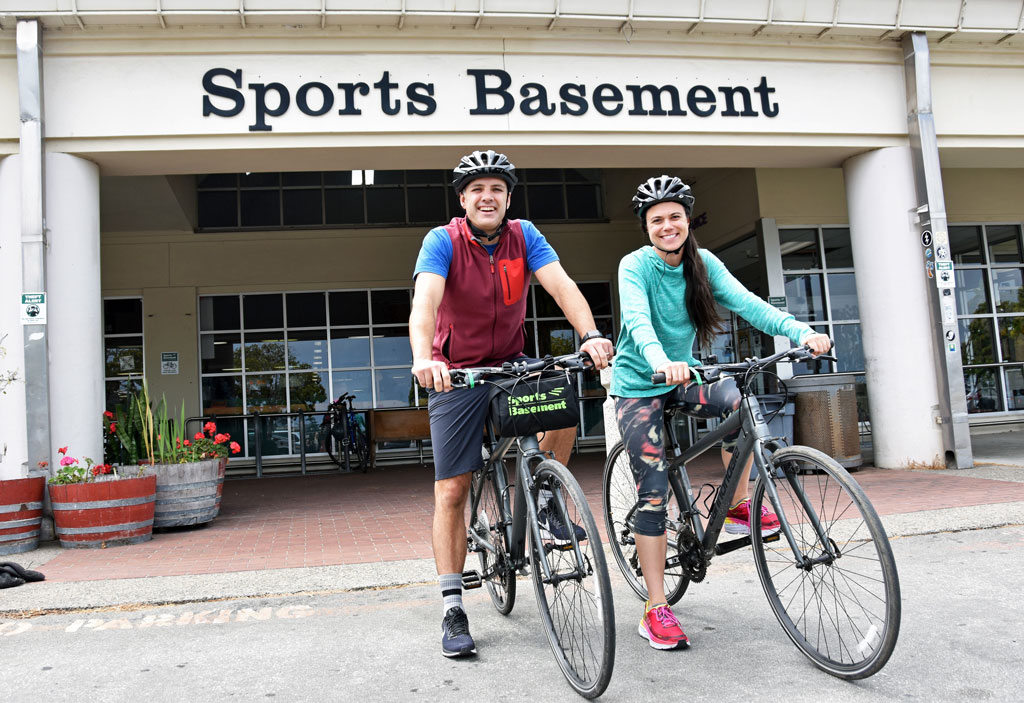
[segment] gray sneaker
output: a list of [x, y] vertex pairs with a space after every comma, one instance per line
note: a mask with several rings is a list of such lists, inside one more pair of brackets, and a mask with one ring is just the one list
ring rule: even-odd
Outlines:
[[442, 621], [442, 655], [451, 658], [474, 656], [477, 652], [474, 641], [469, 631], [468, 618], [463, 609], [459, 607], [450, 608]]

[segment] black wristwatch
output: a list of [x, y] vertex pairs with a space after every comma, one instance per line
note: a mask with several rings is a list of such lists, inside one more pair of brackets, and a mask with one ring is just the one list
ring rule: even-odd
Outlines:
[[600, 331], [596, 330], [592, 330], [585, 333], [582, 337], [580, 343], [581, 346], [590, 340], [600, 338], [606, 338]]

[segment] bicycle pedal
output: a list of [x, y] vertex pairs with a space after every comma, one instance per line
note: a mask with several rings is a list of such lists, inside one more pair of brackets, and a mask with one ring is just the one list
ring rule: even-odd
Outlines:
[[471, 570], [462, 572], [462, 584], [464, 590], [479, 588], [483, 585], [483, 581], [479, 572], [474, 570]]

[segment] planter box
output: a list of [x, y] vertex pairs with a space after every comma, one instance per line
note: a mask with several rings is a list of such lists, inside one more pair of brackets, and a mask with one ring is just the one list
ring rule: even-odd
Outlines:
[[104, 548], [111, 546], [140, 543], [151, 539], [152, 535], [156, 490], [156, 479], [153, 475], [139, 478], [124, 478], [116, 480], [104, 480], [88, 483], [49, 486], [56, 533], [62, 546], [69, 548]]
[[[175, 527], [201, 524], [211, 521], [219, 514], [227, 459], [210, 459], [192, 463], [144, 465], [138, 468], [147, 476], [154, 476], [156, 480], [156, 499], [154, 527]], [[130, 471], [136, 467], [126, 467]]]
[[46, 479], [42, 476], [29, 478], [5, 480], [0, 481], [0, 555], [16, 554], [34, 550], [38, 547], [43, 509], [43, 501]]

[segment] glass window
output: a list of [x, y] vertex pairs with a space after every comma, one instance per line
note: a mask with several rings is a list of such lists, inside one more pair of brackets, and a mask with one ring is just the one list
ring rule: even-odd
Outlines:
[[565, 199], [561, 186], [535, 185], [528, 188], [527, 193], [527, 204], [530, 219], [538, 221], [551, 220], [566, 220], [565, 209]]
[[370, 367], [370, 349], [369, 328], [343, 328], [331, 330], [331, 354], [332, 366], [336, 368], [343, 367]]
[[974, 319], [960, 319], [958, 325], [960, 334], [962, 362], [965, 366], [976, 364], [996, 363], [992, 320], [988, 318], [976, 318]]
[[371, 292], [371, 305], [373, 324], [383, 324], [408, 323], [411, 310], [411, 302], [408, 288], [398, 290], [376, 290]]
[[412, 359], [408, 328], [407, 326], [397, 327], [374, 327], [373, 356], [375, 366], [406, 365], [411, 365]]
[[284, 211], [283, 224], [287, 226], [318, 225], [323, 224], [323, 190], [318, 189], [299, 189], [283, 191], [283, 203]]
[[325, 194], [325, 213], [327, 225], [360, 225], [365, 224], [366, 220], [363, 199], [363, 190], [359, 189], [326, 189]]
[[201, 228], [238, 228], [238, 193], [234, 191], [200, 191], [197, 195], [198, 223]]
[[817, 274], [785, 275], [785, 289], [789, 311], [800, 321], [809, 321], [826, 320], [822, 287], [821, 276]]
[[857, 298], [855, 275], [851, 273], [829, 273], [828, 280], [831, 319], [836, 320], [850, 320], [859, 319], [859, 310]]
[[823, 228], [822, 235], [827, 268], [854, 267], [849, 228]]
[[103, 310], [104, 334], [142, 334], [142, 300], [137, 298], [124, 298], [122, 299], [108, 299], [103, 301]]
[[965, 370], [965, 389], [967, 397], [967, 404], [968, 412], [972, 414], [979, 413], [995, 412], [1002, 409], [1000, 386], [997, 384], [998, 370], [991, 368], [979, 368], [977, 369]]
[[301, 330], [289, 332], [287, 342], [287, 360], [289, 369], [312, 369], [327, 368], [328, 357], [326, 332], [323, 328], [316, 330]]
[[238, 372], [242, 371], [241, 344], [241, 333], [221, 333], [217, 334], [200, 334], [200, 368], [202, 373]]
[[302, 327], [326, 327], [326, 320], [325, 295], [319, 291], [315, 293], [290, 293], [286, 295], [287, 323], [289, 328]]
[[[202, 378], [203, 415], [239, 415], [245, 412], [243, 404], [242, 381], [241, 376], [214, 376]], [[220, 420], [217, 427], [221, 427]]]
[[106, 376], [111, 377], [141, 374], [143, 366], [143, 341], [141, 336], [137, 337], [105, 337], [105, 358]]
[[402, 369], [385, 369], [376, 371], [374, 375], [377, 401], [376, 406], [381, 408], [396, 407], [408, 407], [416, 405], [416, 390], [410, 367]]
[[600, 218], [602, 212], [599, 187], [592, 185], [566, 185], [566, 196], [568, 220], [577, 220], [596, 219]]
[[779, 232], [783, 268], [789, 270], [814, 269], [821, 268], [816, 229], [784, 229]]
[[282, 185], [286, 187], [291, 186], [319, 186], [321, 183], [321, 172], [286, 172], [281, 174], [282, 180]]
[[281, 225], [281, 213], [280, 192], [276, 190], [255, 190], [247, 191], [243, 190], [240, 194], [241, 227], [272, 227]]
[[353, 408], [368, 409], [374, 407], [373, 400], [373, 392], [371, 386], [371, 370], [345, 370], [332, 373], [333, 395], [336, 399], [344, 394], [354, 395]]
[[1009, 410], [1024, 410], [1024, 368], [1006, 368], [1007, 390], [1006, 396]]
[[955, 269], [955, 278], [957, 305], [959, 315], [974, 315], [983, 314], [990, 311], [985, 271], [981, 269]]
[[350, 325], [369, 325], [369, 318], [367, 302], [367, 291], [346, 291], [342, 292], [332, 292], [327, 295], [330, 308], [330, 323], [335, 326]]
[[410, 222], [435, 222], [439, 223], [447, 219], [445, 208], [445, 195], [439, 188], [411, 188], [407, 191], [408, 217]]
[[951, 255], [955, 264], [984, 264], [981, 241], [981, 228], [974, 226], [950, 226], [948, 230], [950, 242]]
[[389, 188], [367, 188], [366, 193], [367, 215], [369, 224], [400, 223], [406, 222], [406, 213], [404, 195], [404, 189], [396, 187]]
[[999, 333], [1000, 337], [1001, 361], [1006, 362], [1024, 362], [1024, 316], [1005, 318], [999, 318]]
[[286, 369], [285, 356], [285, 345], [282, 331], [272, 331], [268, 332], [261, 332], [245, 333], [245, 372], [282, 370]]
[[290, 373], [289, 380], [290, 411], [295, 412], [300, 410], [307, 411], [326, 411], [328, 402], [328, 373]]
[[837, 357], [837, 373], [860, 371], [864, 369], [863, 351], [860, 324], [855, 324], [836, 324], [833, 328], [833, 335], [835, 346], [833, 355]]
[[1020, 263], [1024, 262], [1021, 254], [1020, 229], [1017, 225], [989, 225], [985, 228], [988, 241], [990, 258], [990, 263]]
[[284, 323], [283, 318], [282, 295], [276, 294], [251, 294], [243, 296], [244, 320], [245, 329], [272, 328], [282, 328]]
[[556, 320], [538, 321], [537, 325], [538, 355], [543, 356], [549, 354], [555, 356], [573, 353], [576, 349], [576, 337], [573, 329], [566, 319]]
[[200, 331], [241, 329], [239, 299], [237, 295], [229, 295], [227, 296], [201, 296], [199, 305], [200, 317]]
[[1018, 312], [1024, 312], [1024, 286], [1022, 286], [1022, 269], [1016, 268], [1008, 269], [992, 269], [993, 292], [995, 297], [996, 309], [999, 313]]

